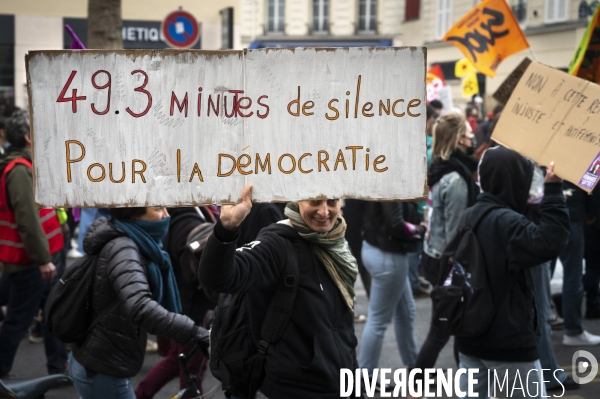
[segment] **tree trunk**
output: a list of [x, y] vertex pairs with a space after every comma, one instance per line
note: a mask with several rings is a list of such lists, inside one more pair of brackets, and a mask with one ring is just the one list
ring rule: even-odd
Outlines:
[[88, 32], [87, 45], [88, 49], [123, 49], [122, 34], [121, 0], [88, 0]]

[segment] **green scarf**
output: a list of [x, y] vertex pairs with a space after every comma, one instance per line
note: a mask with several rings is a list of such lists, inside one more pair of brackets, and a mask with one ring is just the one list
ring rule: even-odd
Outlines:
[[319, 233], [309, 228], [299, 213], [299, 208], [297, 202], [289, 202], [286, 207], [285, 214], [290, 220], [292, 226], [302, 238], [315, 245], [311, 245], [312, 249], [317, 257], [324, 265], [329, 275], [338, 288], [344, 299], [349, 309], [353, 311], [353, 305], [355, 293], [354, 288], [354, 284], [356, 280], [358, 269], [356, 260], [350, 251], [345, 235], [347, 225], [343, 217], [339, 216], [334, 225], [333, 229], [326, 233]]

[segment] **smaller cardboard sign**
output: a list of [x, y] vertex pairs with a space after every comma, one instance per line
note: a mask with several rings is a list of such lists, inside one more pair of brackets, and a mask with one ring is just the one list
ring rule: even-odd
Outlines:
[[501, 144], [514, 150], [544, 166], [548, 165], [551, 161], [555, 161], [555, 174], [577, 185], [589, 193], [598, 182], [600, 173], [600, 89], [598, 85], [536, 62], [531, 62], [513, 92], [503, 112], [493, 133], [493, 139]]
[[493, 98], [497, 100], [500, 104], [505, 105], [508, 101], [518, 83], [532, 61], [532, 60], [528, 58], [524, 58], [521, 62], [510, 74], [503, 82], [493, 95]]

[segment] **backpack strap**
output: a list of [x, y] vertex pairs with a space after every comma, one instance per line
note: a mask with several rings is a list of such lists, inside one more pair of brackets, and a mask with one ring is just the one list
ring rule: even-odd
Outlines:
[[448, 242], [443, 252], [441, 257], [438, 261], [437, 282], [436, 286], [443, 286], [452, 268], [452, 262], [446, 263], [441, 260], [448, 258], [453, 259], [454, 255], [453, 254], [457, 248], [463, 236], [470, 230], [474, 232], [484, 217], [492, 210], [502, 208], [502, 206], [495, 204], [484, 206], [475, 217], [475, 219], [472, 223], [470, 222], [473, 216], [473, 207], [469, 207], [464, 211], [459, 220], [456, 232]]
[[[115, 296], [98, 314], [90, 324], [85, 333], [83, 340], [102, 319], [111, 311], [115, 309], [118, 305], [119, 301], [118, 296]], [[89, 286], [88, 291], [88, 297], [87, 301], [91, 304], [91, 299], [89, 299], [93, 297], [93, 280], [88, 282]], [[93, 265], [94, 271], [94, 277], [97, 270], [98, 259], [98, 255], [91, 255], [97, 257]]]
[[473, 212], [473, 207], [468, 210], [469, 213], [466, 219], [467, 225], [466, 223], [466, 228], [471, 228], [472, 231], [475, 231], [479, 224], [487, 214], [493, 210], [503, 208], [503, 206], [495, 204], [490, 205], [486, 206], [482, 209], [479, 212], [476, 216], [474, 221], [470, 225], [468, 222], [471, 217]]
[[[473, 232], [475, 232], [475, 230], [484, 217], [493, 210], [503, 208], [503, 206], [495, 204], [486, 206], [482, 209], [476, 217], [472, 224], [470, 225]], [[496, 305], [496, 309], [500, 308], [509, 295], [514, 285], [516, 280], [515, 278], [511, 278], [509, 283], [502, 295], [499, 301]], [[485, 274], [488, 281], [488, 286], [491, 287], [491, 282], [488, 275], [487, 270]], [[467, 216], [467, 221], [469, 218]]]
[[266, 316], [261, 328], [261, 338], [257, 350], [258, 351], [253, 364], [249, 390], [249, 398], [254, 398], [259, 386], [263, 371], [266, 354], [271, 344], [275, 343], [281, 338], [290, 318], [295, 300], [299, 282], [299, 271], [297, 254], [290, 240], [284, 238], [287, 256], [286, 261], [278, 288], [269, 305]]

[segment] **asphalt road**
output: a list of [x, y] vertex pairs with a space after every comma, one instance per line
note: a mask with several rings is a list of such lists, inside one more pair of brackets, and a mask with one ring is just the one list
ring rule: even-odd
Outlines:
[[[15, 378], [31, 378], [46, 375], [44, 350], [42, 344], [32, 344], [25, 337], [19, 348], [12, 372]], [[553, 342], [556, 356], [561, 366], [570, 374], [572, 373], [571, 358], [577, 349], [585, 349], [600, 360], [600, 346], [584, 348], [578, 348], [566, 347], [562, 345], [562, 331], [556, 331], [553, 335]], [[404, 367], [399, 355], [392, 326], [389, 326], [385, 336], [379, 367], [395, 369]], [[417, 300], [417, 316], [415, 326], [415, 335], [420, 346], [428, 333], [431, 308], [430, 299], [424, 298]], [[591, 383], [581, 386], [579, 390], [565, 392], [563, 399], [595, 399], [600, 398], [600, 375]], [[450, 368], [456, 369], [453, 358], [451, 344], [448, 344], [441, 353], [436, 366], [443, 369]], [[47, 392], [46, 399], [73, 399], [79, 397], [72, 386]], [[356, 307], [357, 313], [368, 314], [368, 302], [359, 278], [357, 285], [357, 294]], [[159, 355], [147, 355], [142, 370], [133, 380], [135, 386], [151, 368], [161, 360]], [[155, 398], [169, 398], [179, 390], [178, 381], [171, 381]], [[584, 328], [594, 334], [600, 334], [600, 320], [584, 320]], [[552, 282], [553, 292], [560, 291], [562, 270], [559, 263]], [[219, 384], [208, 371], [204, 383], [205, 392]], [[356, 333], [360, 343], [364, 324], [356, 324]], [[219, 390], [205, 397], [210, 399], [223, 398], [222, 392]], [[562, 391], [553, 391], [549, 395], [561, 396]]]

